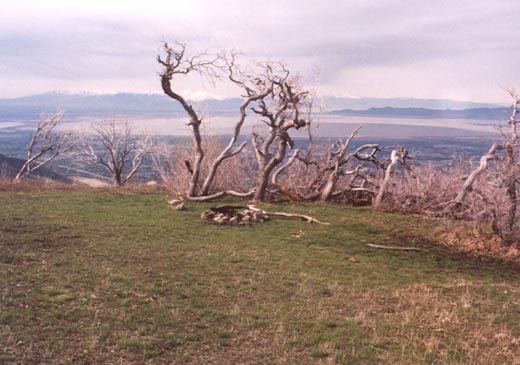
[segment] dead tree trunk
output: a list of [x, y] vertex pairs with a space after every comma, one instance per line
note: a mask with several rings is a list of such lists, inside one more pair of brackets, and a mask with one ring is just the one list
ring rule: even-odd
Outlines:
[[508, 211], [507, 225], [509, 233], [512, 233], [516, 221], [517, 205], [517, 186], [516, 177], [514, 174], [514, 165], [515, 159], [513, 146], [511, 144], [507, 144], [505, 148], [506, 169], [507, 179], [506, 177], [507, 194], [510, 205]]
[[183, 44], [180, 51], [175, 51], [165, 43], [164, 48], [167, 57], [164, 61], [158, 56], [158, 61], [166, 68], [161, 75], [161, 85], [163, 90], [166, 95], [175, 100], [180, 104], [187, 114], [189, 118], [187, 125], [191, 127], [195, 143], [196, 151], [196, 155], [194, 163], [191, 169], [191, 175], [189, 188], [187, 193], [188, 197], [195, 196], [197, 187], [199, 181], [201, 165], [204, 158], [204, 151], [202, 147], [202, 139], [200, 129], [202, 120], [195, 111], [193, 107], [179, 94], [173, 91], [171, 86], [171, 82], [173, 75], [178, 73], [187, 74], [192, 71], [204, 73], [206, 68], [211, 68], [214, 64], [210, 61], [200, 64], [192, 59], [188, 60], [184, 59], [185, 46]]
[[[297, 79], [290, 78], [290, 72], [282, 65], [266, 64], [263, 69], [262, 78], [257, 76], [251, 79], [250, 86], [243, 84], [248, 94], [259, 94], [263, 92], [262, 97], [256, 99], [256, 108], [252, 108], [253, 112], [262, 118], [261, 121], [269, 127], [266, 138], [262, 137], [256, 132], [253, 136], [253, 146], [259, 167], [254, 198], [262, 202], [266, 197], [271, 175], [286, 157], [287, 149], [295, 146], [290, 134], [291, 129], [298, 129], [308, 126], [310, 122], [300, 117], [300, 110], [305, 107], [310, 107], [310, 92], [302, 90]], [[259, 92], [254, 90], [259, 88]]]
[[287, 143], [284, 141], [279, 141], [277, 152], [275, 156], [271, 157], [261, 152], [257, 151], [257, 154], [259, 154], [259, 169], [256, 186], [254, 198], [260, 201], [264, 201], [266, 197], [267, 190], [269, 183], [269, 179], [274, 168], [282, 162], [285, 157], [287, 148]]
[[396, 166], [399, 161], [399, 151], [394, 149], [391, 153], [390, 162], [386, 169], [384, 178], [382, 183], [375, 198], [374, 203], [374, 208], [378, 208], [382, 205], [382, 200], [388, 188], [390, 182], [391, 176]]
[[[512, 112], [508, 122], [511, 128], [510, 137], [506, 142], [504, 147], [505, 151], [506, 169], [505, 173], [506, 175], [505, 183], [507, 188], [507, 193], [509, 204], [507, 223], [508, 236], [512, 236], [515, 228], [518, 205], [517, 182], [518, 177], [515, 168], [515, 148], [518, 142], [518, 138], [517, 125], [520, 121], [516, 119], [518, 111], [518, 107], [520, 103], [520, 99], [513, 89], [509, 92], [513, 99]], [[508, 243], [511, 240], [507, 239]]]
[[[125, 184], [134, 177], [141, 167], [146, 157], [149, 153], [152, 147], [152, 140], [148, 137], [139, 137], [132, 135], [132, 131], [127, 122], [119, 123], [115, 119], [98, 123], [93, 128], [95, 134], [92, 139], [97, 143], [84, 142], [82, 154], [89, 164], [101, 166], [110, 175], [114, 186], [121, 186]], [[94, 146], [101, 145], [102, 152], [96, 152]]]
[[456, 197], [454, 201], [457, 205], [462, 204], [467, 195], [472, 189], [474, 183], [478, 176], [480, 176], [488, 167], [488, 161], [493, 160], [499, 159], [495, 152], [503, 147], [495, 143], [486, 154], [481, 157], [479, 167], [472, 171], [465, 181], [462, 188]]

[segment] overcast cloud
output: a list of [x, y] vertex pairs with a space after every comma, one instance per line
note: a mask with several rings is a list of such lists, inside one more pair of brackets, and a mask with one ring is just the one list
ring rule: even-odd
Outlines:
[[[13, 97], [55, 90], [106, 92], [160, 92], [155, 58], [162, 39], [170, 41], [179, 40], [198, 50], [230, 48], [240, 49], [248, 58], [284, 61], [311, 81], [314, 71], [319, 67], [321, 93], [350, 96], [445, 98], [488, 102], [506, 102], [507, 98], [501, 87], [520, 86], [520, 23], [516, 17], [520, 12], [520, 2], [514, 0], [477, 1], [425, 1], [421, 0], [341, 1], [156, 1], [150, 0], [136, 4], [123, 1], [15, 1], [4, 7], [0, 27], [0, 97]], [[196, 80], [185, 80], [178, 86], [187, 92], [203, 91], [214, 94], [231, 95], [231, 91], [225, 87], [214, 89]]]

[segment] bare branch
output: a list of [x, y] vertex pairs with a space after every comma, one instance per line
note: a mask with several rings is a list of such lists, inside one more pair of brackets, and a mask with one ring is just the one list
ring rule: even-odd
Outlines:
[[211, 80], [219, 79], [221, 71], [225, 65], [222, 61], [222, 55], [209, 56], [206, 52], [190, 57], [186, 55], [186, 44], [178, 43], [172, 47], [164, 41], [162, 49], [164, 56], [158, 55], [157, 58], [158, 63], [162, 65], [163, 69], [160, 75], [162, 88], [165, 94], [179, 103], [188, 115], [189, 119], [188, 125], [191, 126], [196, 146], [196, 155], [191, 176], [188, 194], [190, 196], [194, 196], [199, 182], [201, 166], [205, 155], [202, 145], [202, 139], [200, 129], [202, 119], [184, 97], [173, 91], [171, 82], [174, 75], [186, 75], [192, 73], [197, 73]]
[[[238, 147], [233, 149], [233, 148], [239, 137], [243, 125], [247, 116], [246, 111], [249, 105], [254, 102], [261, 100], [271, 93], [272, 89], [268, 88], [262, 91], [255, 91], [249, 87], [247, 90], [247, 96], [241, 105], [239, 111], [239, 117], [234, 129], [234, 132], [228, 144], [213, 162], [210, 167], [208, 175], [203, 184], [201, 191], [203, 196], [208, 194], [218, 168], [223, 161], [240, 153], [246, 145], [245, 141]], [[244, 85], [235, 79], [233, 72], [237, 67], [235, 63], [235, 55], [231, 54], [231, 59], [227, 60], [227, 64], [229, 69], [229, 76], [230, 80], [241, 85]]]
[[252, 197], [254, 193], [254, 189], [253, 189], [245, 193], [242, 193], [234, 191], [229, 190], [227, 191], [222, 191], [214, 194], [202, 196], [190, 196], [186, 197], [186, 200], [198, 202], [203, 202], [213, 200], [224, 197], [225, 196], [229, 196], [245, 198]]
[[258, 133], [253, 134], [253, 145], [259, 168], [255, 198], [261, 201], [265, 199], [269, 183], [272, 179], [271, 175], [284, 160], [288, 149], [294, 147], [294, 142], [290, 134], [290, 129], [299, 129], [308, 125], [310, 121], [300, 118], [300, 110], [306, 103], [310, 96], [309, 92], [301, 88], [298, 78], [291, 78], [289, 70], [282, 64], [267, 63], [260, 66], [261, 73], [251, 78], [245, 78], [240, 84], [245, 90], [248, 95], [255, 95], [259, 97], [254, 100], [255, 104], [251, 109], [254, 113], [262, 117], [261, 121], [268, 125], [269, 129], [265, 137], [260, 137]]
[[298, 214], [282, 212], [268, 212], [261, 209], [257, 208], [253, 205], [247, 205], [247, 208], [253, 211], [261, 212], [262, 213], [269, 216], [279, 216], [291, 218], [297, 218], [305, 221], [308, 223], [316, 223], [324, 225], [330, 225], [330, 223], [321, 221], [317, 219], [310, 216]]
[[496, 151], [503, 149], [503, 147], [495, 143], [486, 154], [481, 157], [479, 167], [472, 172], [465, 181], [461, 190], [455, 199], [455, 203], [460, 204], [463, 202], [466, 196], [471, 190], [476, 178], [486, 170], [488, 166], [488, 162], [491, 160], [496, 160], [499, 158], [496, 154]]
[[27, 176], [31, 173], [52, 161], [60, 155], [69, 152], [74, 148], [75, 144], [72, 138], [72, 133], [68, 132], [56, 131], [56, 128], [63, 118], [63, 113], [55, 113], [48, 117], [41, 117], [38, 122], [35, 130], [27, 147], [27, 158], [13, 180], [17, 181]]
[[296, 149], [291, 157], [284, 164], [279, 166], [272, 174], [271, 183], [274, 185], [278, 184], [278, 178], [279, 174], [292, 165], [294, 162], [298, 157], [299, 153], [299, 149]]

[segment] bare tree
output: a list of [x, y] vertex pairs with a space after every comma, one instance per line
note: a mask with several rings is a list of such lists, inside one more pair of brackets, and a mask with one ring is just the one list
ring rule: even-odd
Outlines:
[[[229, 142], [219, 155], [214, 160], [210, 167], [208, 176], [205, 181], [202, 188], [202, 194], [207, 195], [217, 170], [224, 160], [234, 156], [241, 152], [247, 143], [245, 141], [237, 147], [234, 147], [239, 137], [243, 125], [247, 116], [247, 109], [251, 104], [259, 101], [267, 97], [273, 90], [266, 86], [265, 82], [258, 77], [254, 77], [254, 86], [247, 83], [252, 81], [251, 77], [245, 77], [243, 72], [238, 68], [236, 61], [237, 55], [234, 51], [228, 56], [223, 58], [225, 62], [228, 73], [228, 77], [230, 81], [244, 89], [243, 101], [239, 109], [239, 116]], [[247, 193], [252, 194], [253, 190]]]
[[[272, 184], [276, 184], [278, 192], [292, 199], [313, 201], [318, 200], [322, 201], [341, 200], [357, 204], [367, 204], [371, 203], [376, 207], [380, 206], [391, 182], [391, 178], [398, 163], [402, 165], [404, 174], [413, 179], [414, 175], [408, 162], [411, 158], [404, 147], [394, 150], [387, 157], [385, 152], [397, 146], [382, 146], [372, 143], [363, 144], [354, 148], [350, 146], [362, 127], [358, 127], [347, 138], [338, 140], [326, 149], [321, 144], [311, 144], [305, 154], [298, 150], [273, 173]], [[285, 172], [283, 179], [279, 179], [282, 172]]]
[[186, 44], [176, 43], [173, 47], [164, 41], [162, 49], [165, 56], [157, 55], [157, 61], [164, 67], [160, 74], [162, 88], [165, 94], [179, 103], [187, 114], [189, 119], [187, 125], [191, 127], [196, 147], [196, 155], [194, 159], [194, 163], [187, 161], [186, 165], [191, 175], [189, 188], [187, 193], [188, 197], [196, 197], [200, 176], [202, 163], [205, 155], [202, 145], [201, 127], [202, 119], [193, 107], [186, 99], [172, 88], [172, 81], [175, 76], [179, 76], [195, 73], [211, 79], [219, 78], [219, 64], [222, 58], [218, 55], [211, 57], [205, 53], [193, 56], [186, 56]]
[[[309, 92], [301, 90], [297, 78], [290, 77], [290, 72], [282, 65], [266, 64], [260, 67], [260, 71], [252, 75], [245, 72], [236, 64], [236, 53], [232, 53], [228, 56], [221, 54], [211, 56], [205, 53], [194, 56], [186, 55], [186, 45], [178, 43], [172, 46], [164, 42], [162, 49], [164, 53], [156, 58], [163, 68], [160, 74], [164, 93], [179, 103], [187, 114], [194, 138], [195, 154], [192, 160], [186, 160], [186, 167], [190, 174], [190, 182], [186, 199], [202, 201], [226, 195], [251, 196], [254, 192], [256, 199], [264, 200], [270, 176], [274, 168], [283, 161], [288, 147], [292, 147], [294, 143], [288, 132], [292, 128], [298, 129], [309, 124], [300, 116], [300, 110], [309, 96]], [[192, 105], [172, 87], [172, 81], [176, 77], [193, 73], [201, 75], [212, 80], [219, 79], [224, 72], [228, 73], [229, 80], [243, 90], [243, 100], [233, 133], [228, 143], [209, 165], [205, 179], [201, 175], [203, 163], [206, 156], [201, 135], [202, 119]], [[256, 188], [244, 193], [223, 190], [216, 192], [212, 192], [215, 177], [218, 169], [222, 162], [242, 152], [246, 143], [237, 144], [249, 108], [256, 114], [261, 116], [263, 121], [269, 126], [269, 134], [265, 139], [257, 134], [253, 137], [254, 146], [259, 166]]]
[[311, 93], [303, 88], [298, 77], [291, 77], [290, 71], [282, 64], [269, 64], [261, 65], [261, 72], [255, 75], [248, 75], [242, 74], [241, 80], [231, 77], [232, 81], [242, 87], [249, 99], [253, 98], [255, 105], [252, 110], [268, 128], [267, 134], [263, 137], [257, 131], [253, 135], [253, 146], [258, 164], [258, 174], [254, 198], [261, 201], [265, 200], [271, 175], [284, 160], [288, 149], [294, 147], [294, 141], [290, 135], [291, 129], [299, 129], [309, 126], [310, 118], [304, 118], [303, 115], [310, 116], [309, 110], [312, 106]]
[[272, 175], [278, 177], [282, 169], [287, 169], [291, 166], [295, 166], [294, 170], [289, 169], [284, 180], [285, 184], [296, 184], [296, 180], [300, 180], [298, 196], [300, 200], [317, 200], [326, 201], [350, 194], [362, 194], [372, 196], [377, 193], [377, 177], [384, 168], [384, 162], [380, 161], [378, 153], [387, 148], [371, 143], [362, 145], [349, 151], [351, 143], [358, 133], [361, 127], [354, 130], [345, 140], [338, 140], [325, 150], [319, 145], [311, 145], [304, 157], [302, 153], [295, 154]]
[[215, 193], [210, 193], [217, 170], [223, 161], [236, 155], [243, 150], [245, 143], [235, 146], [246, 116], [245, 111], [250, 101], [246, 100], [240, 109], [240, 116], [235, 126], [234, 132], [228, 144], [210, 165], [209, 172], [203, 182], [201, 175], [203, 162], [206, 156], [201, 133], [202, 118], [191, 104], [172, 87], [172, 82], [175, 77], [191, 74], [198, 74], [212, 81], [220, 78], [223, 71], [228, 68], [224, 55], [219, 54], [211, 56], [205, 52], [191, 57], [186, 54], [186, 44], [178, 43], [172, 46], [165, 42], [162, 47], [163, 55], [157, 55], [157, 61], [163, 68], [160, 74], [162, 88], [165, 94], [180, 104], [187, 114], [189, 120], [187, 125], [191, 127], [195, 146], [195, 155], [192, 160], [186, 160], [185, 165], [190, 174], [190, 181], [186, 199], [200, 201], [213, 199], [224, 195], [245, 196], [250, 196], [252, 191], [244, 193], [223, 190]]
[[[384, 199], [377, 197], [374, 205], [397, 211], [418, 213], [438, 217], [451, 217], [475, 222], [477, 227], [482, 228], [489, 234], [489, 228], [505, 246], [519, 242], [520, 228], [518, 221], [518, 185], [520, 177], [518, 138], [517, 126], [519, 122], [518, 111], [520, 99], [514, 90], [509, 92], [513, 99], [510, 116], [507, 120], [508, 126], [499, 128], [502, 140], [490, 146], [477, 163], [468, 164], [467, 159], [455, 160], [450, 166], [424, 165], [416, 167], [412, 175], [405, 161], [409, 157], [406, 151], [393, 151], [393, 163], [387, 165], [385, 175], [380, 185], [379, 194], [384, 194]], [[403, 166], [405, 174], [398, 174], [392, 172], [399, 161]], [[388, 184], [391, 174], [393, 184]]]
[[56, 128], [63, 118], [63, 113], [55, 113], [48, 117], [41, 117], [38, 122], [34, 132], [27, 147], [27, 158], [13, 180], [17, 181], [26, 177], [36, 170], [47, 164], [63, 153], [69, 152], [75, 145], [73, 141], [71, 132], [57, 131]]
[[[382, 167], [375, 155], [382, 149], [376, 144], [364, 144], [353, 151], [347, 154], [348, 149], [353, 138], [357, 135], [360, 128], [356, 128], [343, 143], [340, 139], [328, 149], [326, 160], [322, 167], [318, 178], [314, 184], [314, 190], [318, 192], [321, 201], [327, 201], [335, 192], [336, 186], [340, 177], [349, 175], [353, 176], [353, 180], [360, 176], [361, 165], [353, 169], [345, 169], [352, 160], [356, 159], [362, 161], [369, 161], [374, 163], [376, 167]], [[347, 189], [352, 189], [354, 180]], [[357, 188], [364, 189], [364, 185]], [[363, 152], [368, 151], [372, 151], [368, 154]], [[366, 181], [366, 176], [362, 181]]]
[[[132, 130], [126, 121], [123, 123], [119, 123], [114, 119], [105, 122], [101, 122], [93, 127], [95, 134], [93, 138], [93, 143], [85, 142], [82, 150], [84, 156], [89, 163], [101, 166], [109, 173], [115, 186], [120, 186], [132, 179], [141, 167], [145, 157], [150, 151], [152, 147], [152, 141], [149, 137], [140, 138], [132, 134]], [[100, 150], [96, 151], [97, 146], [101, 146]]]
[[512, 112], [508, 120], [509, 127], [509, 131], [499, 126], [499, 131], [502, 136], [502, 144], [495, 143], [486, 154], [481, 157], [479, 166], [469, 174], [454, 201], [450, 202], [451, 203], [446, 210], [454, 209], [460, 209], [465, 201], [469, 192], [474, 191], [475, 180], [488, 169], [488, 161], [493, 160], [502, 160], [498, 153], [500, 151], [504, 151], [502, 170], [501, 175], [501, 185], [505, 188], [508, 202], [508, 207], [506, 215], [505, 224], [498, 234], [506, 244], [512, 244], [517, 222], [518, 200], [518, 194], [517, 187], [520, 177], [520, 172], [516, 162], [518, 151], [518, 135], [517, 126], [520, 121], [517, 116], [519, 111], [520, 98], [514, 89], [508, 91], [513, 100], [511, 107]]

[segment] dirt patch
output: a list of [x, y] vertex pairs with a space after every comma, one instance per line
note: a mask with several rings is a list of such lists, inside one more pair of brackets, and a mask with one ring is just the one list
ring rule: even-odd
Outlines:
[[105, 187], [109, 187], [112, 185], [99, 179], [75, 176], [71, 178], [73, 182], [73, 183], [77, 184], [86, 185], [90, 187], [99, 188]]

